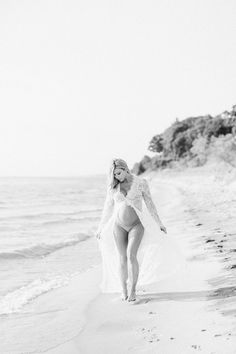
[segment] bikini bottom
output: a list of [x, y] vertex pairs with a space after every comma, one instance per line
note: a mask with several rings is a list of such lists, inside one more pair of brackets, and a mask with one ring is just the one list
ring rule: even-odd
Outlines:
[[117, 224], [128, 232], [136, 225], [139, 224], [143, 224], [141, 223], [139, 217], [137, 220], [136, 219], [132, 225], [125, 225], [120, 219], [118, 215], [118, 213], [116, 217], [116, 222]]

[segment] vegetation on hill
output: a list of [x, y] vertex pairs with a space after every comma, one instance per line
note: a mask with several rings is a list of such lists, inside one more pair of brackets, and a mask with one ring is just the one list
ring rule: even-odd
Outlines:
[[156, 153], [155, 157], [144, 156], [142, 160], [134, 165], [132, 171], [137, 174], [141, 174], [148, 169], [155, 170], [159, 168], [174, 167], [181, 165], [188, 166], [199, 166], [204, 164], [212, 158], [218, 158], [224, 160], [236, 168], [236, 104], [231, 111], [226, 111], [214, 117], [209, 115], [196, 117], [192, 117], [179, 121], [178, 119], [168, 128], [162, 134], [156, 134], [151, 140], [148, 147], [149, 151]]

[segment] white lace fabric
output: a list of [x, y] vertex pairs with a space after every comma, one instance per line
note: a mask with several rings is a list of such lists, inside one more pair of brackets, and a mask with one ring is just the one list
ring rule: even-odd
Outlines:
[[145, 179], [135, 175], [131, 187], [126, 196], [120, 192], [120, 187], [114, 191], [107, 191], [107, 193], [101, 219], [98, 230], [101, 232], [101, 237], [98, 241], [98, 245], [101, 252], [102, 260], [102, 279], [100, 285], [101, 291], [105, 293], [110, 292], [121, 292], [121, 285], [119, 275], [119, 261], [120, 257], [115, 240], [113, 232], [116, 219], [117, 213], [122, 203], [126, 203], [134, 208], [140, 220], [144, 227], [144, 233], [137, 253], [137, 257], [140, 271], [137, 286], [137, 290], [144, 285], [159, 281], [167, 277], [176, 273], [185, 263], [184, 258], [177, 245], [169, 234], [164, 234], [160, 229], [160, 219], [157, 213], [155, 205], [152, 199], [148, 183]]
[[97, 233], [101, 232], [104, 226], [110, 218], [113, 213], [114, 207], [114, 201], [112, 193], [108, 188], [104, 204], [102, 213], [101, 218], [97, 231]]
[[113, 191], [108, 189], [107, 192], [102, 213], [101, 220], [99, 224], [97, 232], [101, 232], [101, 231], [112, 215], [118, 203], [126, 201], [126, 203], [136, 209], [136, 208], [141, 212], [143, 207], [142, 203], [143, 199], [147, 208], [151, 216], [152, 216], [159, 226], [162, 225], [161, 221], [151, 195], [149, 186], [147, 180], [144, 179], [137, 176], [133, 176], [134, 178], [131, 186], [129, 191], [128, 191], [126, 196], [120, 192], [120, 184], [117, 190]]

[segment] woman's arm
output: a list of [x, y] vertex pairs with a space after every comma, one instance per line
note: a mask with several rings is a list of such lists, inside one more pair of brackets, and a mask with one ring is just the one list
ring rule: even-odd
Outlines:
[[97, 234], [101, 232], [103, 228], [106, 223], [110, 218], [113, 212], [114, 206], [114, 200], [111, 191], [107, 189], [107, 192], [105, 200], [101, 217], [99, 225], [97, 230]]
[[160, 227], [161, 228], [165, 228], [161, 221], [161, 220], [157, 212], [156, 206], [155, 205], [151, 196], [150, 189], [148, 183], [144, 178], [143, 181], [143, 185], [142, 192], [143, 198], [147, 207], [147, 208], [151, 215]]

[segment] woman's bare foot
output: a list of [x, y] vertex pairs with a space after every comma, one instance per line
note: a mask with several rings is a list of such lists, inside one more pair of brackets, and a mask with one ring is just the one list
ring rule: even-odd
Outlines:
[[136, 294], [134, 289], [133, 292], [132, 290], [128, 298], [129, 303], [131, 301], [135, 301], [136, 299]]
[[122, 291], [121, 300], [123, 301], [127, 300], [128, 296], [127, 293], [127, 289], [123, 289]]

